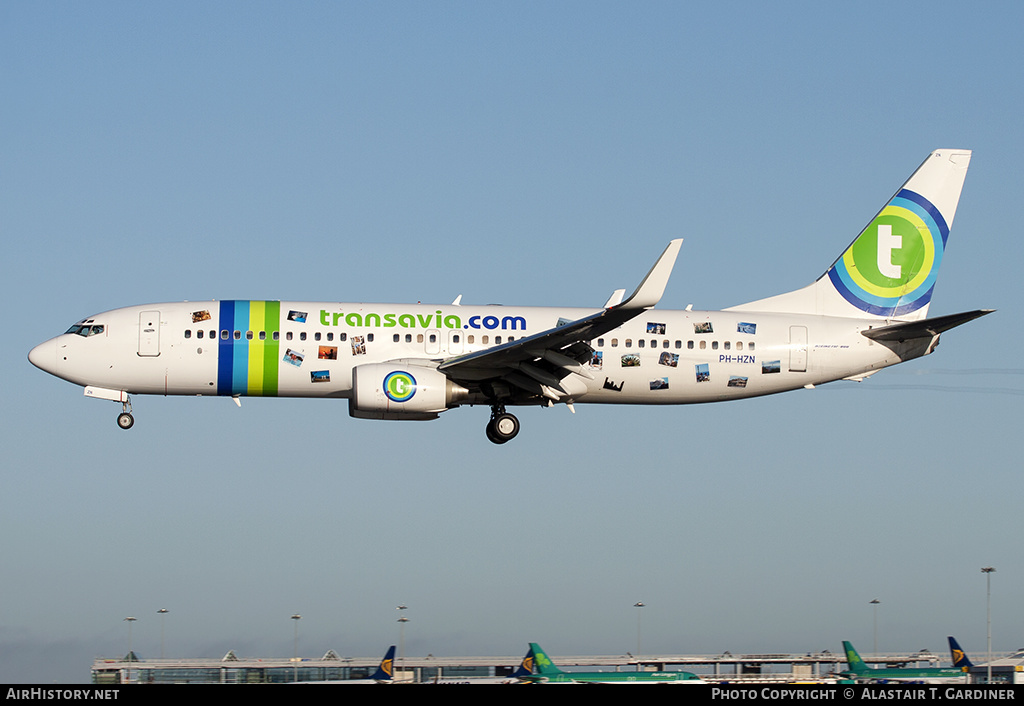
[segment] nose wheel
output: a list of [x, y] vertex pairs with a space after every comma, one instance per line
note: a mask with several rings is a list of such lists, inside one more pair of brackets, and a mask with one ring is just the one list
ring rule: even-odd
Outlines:
[[134, 419], [131, 413], [131, 408], [130, 398], [123, 402], [123, 412], [117, 416], [117, 423], [120, 428], [126, 430], [131, 428], [134, 424]]
[[519, 433], [520, 427], [518, 419], [513, 415], [504, 411], [503, 407], [497, 406], [492, 408], [492, 416], [485, 429], [487, 438], [493, 443], [498, 444], [503, 444], [513, 439]]

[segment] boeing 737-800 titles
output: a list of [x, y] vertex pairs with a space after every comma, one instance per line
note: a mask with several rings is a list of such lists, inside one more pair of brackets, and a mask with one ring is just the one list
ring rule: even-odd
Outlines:
[[85, 388], [85, 396], [121, 402], [120, 427], [132, 427], [132, 394], [250, 396], [347, 398], [350, 416], [366, 419], [431, 420], [446, 410], [465, 405], [488, 405], [492, 412], [485, 431], [490, 441], [503, 444], [516, 436], [521, 426], [508, 407], [586, 403], [625, 404], [686, 404], [740, 399], [809, 387], [836, 380], [862, 380], [882, 368], [932, 353], [942, 332], [990, 312], [985, 309], [927, 319], [928, 308], [969, 163], [970, 150], [935, 150], [820, 278], [803, 289], [718, 311], [656, 310], [682, 243], [674, 239], [629, 299], [618, 289], [601, 309], [488, 306], [447, 306], [237, 300], [156, 304], [117, 309], [80, 320], [65, 333], [35, 347], [28, 356], [34, 366]]

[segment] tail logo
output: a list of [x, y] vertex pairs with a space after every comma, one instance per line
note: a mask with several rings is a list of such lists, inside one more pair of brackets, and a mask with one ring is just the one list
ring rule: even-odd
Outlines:
[[416, 391], [416, 380], [411, 374], [400, 371], [394, 371], [386, 376], [383, 383], [383, 389], [386, 395], [391, 401], [401, 403], [410, 400], [414, 395]]
[[927, 199], [904, 188], [885, 207], [829, 271], [829, 276], [836, 289], [847, 301], [863, 311], [877, 315], [896, 316], [912, 312], [926, 305], [930, 300], [948, 234], [948, 227], [943, 217]]

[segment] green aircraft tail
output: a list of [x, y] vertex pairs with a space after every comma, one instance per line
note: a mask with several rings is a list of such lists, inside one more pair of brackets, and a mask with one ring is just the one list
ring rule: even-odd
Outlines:
[[850, 642], [844, 640], [843, 645], [847, 658], [849, 671], [853, 673], [863, 673], [870, 669], [863, 660]]
[[534, 657], [534, 663], [538, 673], [541, 675], [554, 675], [563, 673], [551, 660], [543, 650], [537, 643], [530, 643], [530, 647]]

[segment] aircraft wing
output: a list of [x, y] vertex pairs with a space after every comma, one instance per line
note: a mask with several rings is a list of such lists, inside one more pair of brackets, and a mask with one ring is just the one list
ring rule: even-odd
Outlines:
[[437, 368], [453, 380], [472, 382], [501, 378], [515, 387], [553, 399], [559, 399], [569, 393], [559, 385], [562, 379], [574, 372], [592, 380], [593, 376], [584, 368], [593, 352], [587, 342], [616, 328], [657, 304], [663, 293], [676, 260], [682, 240], [678, 239], [671, 242], [629, 299], [577, 320], [502, 345], [446, 359]]

